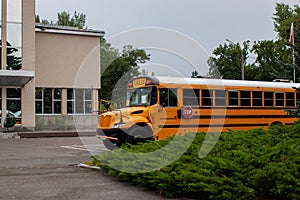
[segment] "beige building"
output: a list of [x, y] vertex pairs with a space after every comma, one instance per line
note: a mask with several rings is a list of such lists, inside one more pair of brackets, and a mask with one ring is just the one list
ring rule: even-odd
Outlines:
[[1, 59], [0, 82], [0, 107], [1, 113], [9, 113], [1, 118], [1, 124], [2, 130], [9, 124], [11, 117], [17, 119], [17, 125], [12, 128], [19, 131], [44, 130], [73, 130], [77, 128], [88, 129], [95, 129], [97, 122], [98, 98], [98, 91], [100, 88], [100, 38], [104, 36], [104, 31], [88, 30], [80, 30], [76, 28], [35, 24], [35, 0], [0, 0], [1, 12]]

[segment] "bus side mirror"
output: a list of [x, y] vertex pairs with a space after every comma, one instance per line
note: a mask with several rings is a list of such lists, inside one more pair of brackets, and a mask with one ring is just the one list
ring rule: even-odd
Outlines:
[[107, 111], [109, 111], [109, 108], [111, 104], [109, 101], [109, 103], [105, 103], [104, 105]]
[[165, 92], [166, 94], [165, 90], [161, 90], [160, 93], [160, 104], [162, 107], [166, 107], [167, 103], [166, 105], [165, 98]]

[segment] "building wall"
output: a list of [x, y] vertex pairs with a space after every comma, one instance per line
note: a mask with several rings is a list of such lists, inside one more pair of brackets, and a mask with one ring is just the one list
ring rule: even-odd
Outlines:
[[[22, 16], [23, 18], [23, 32], [22, 36], [23, 42], [23, 57], [22, 55], [23, 60], [22, 67], [24, 70], [28, 70], [35, 71], [35, 65], [36, 67], [35, 58], [35, 0], [23, 0]], [[26, 130], [31, 130], [35, 129], [35, 103], [34, 105], [35, 99], [35, 78], [27, 84], [22, 88], [22, 128]]]
[[100, 88], [100, 37], [92, 37], [76, 35], [36, 32], [36, 87], [70, 88]]
[[[18, 104], [22, 112], [21, 120], [21, 124], [12, 128], [17, 131], [24, 130], [63, 130], [86, 129], [93, 130], [96, 128], [98, 120], [96, 112], [82, 113], [68, 113], [67, 91], [70, 89], [79, 89], [92, 90], [91, 98], [92, 104], [92, 111], [98, 110], [98, 90], [100, 87], [100, 38], [105, 33], [101, 31], [80, 31], [75, 29], [69, 32], [68, 28], [58, 27], [51, 29], [36, 28], [35, 19], [35, 0], [22, 0], [18, 1], [0, 0], [2, 7], [0, 16], [2, 16], [1, 29], [2, 40], [5, 41], [15, 34], [8, 28], [6, 18], [8, 14], [15, 14], [22, 13], [21, 22], [10, 21], [9, 23], [20, 25], [19, 34], [22, 30], [21, 44], [15, 48], [18, 48], [22, 58], [22, 71], [31, 71], [35, 72], [35, 77], [28, 83], [24, 86], [17, 86], [21, 91]], [[58, 88], [62, 91], [61, 108], [61, 113], [49, 114], [36, 114], [36, 88]], [[0, 104], [3, 110], [6, 110], [8, 99], [6, 89], [12, 87], [1, 86], [2, 99]], [[6, 51], [2, 51], [1, 55], [2, 61], [1, 69], [6, 71], [7, 65], [7, 58]], [[20, 13], [13, 9], [6, 9], [8, 3], [12, 6], [16, 1], [19, 6], [22, 1], [22, 8]], [[3, 43], [1, 48], [5, 49], [7, 45]]]
[[72, 130], [73, 131], [75, 130], [80, 132], [81, 131], [96, 131], [98, 120], [98, 116], [96, 115], [36, 115], [36, 130], [39, 131], [68, 131]]
[[96, 112], [85, 114], [67, 114], [67, 100], [66, 89], [70, 88], [83, 89], [93, 89], [92, 96], [93, 101], [92, 106], [92, 110], [94, 111], [98, 110], [98, 90], [100, 87], [100, 37], [53, 33], [44, 32], [42, 31], [36, 31], [36, 73], [35, 84], [36, 88], [62, 88], [62, 99], [61, 114], [56, 115], [38, 114], [36, 116], [36, 130], [95, 130], [98, 122], [98, 116]]

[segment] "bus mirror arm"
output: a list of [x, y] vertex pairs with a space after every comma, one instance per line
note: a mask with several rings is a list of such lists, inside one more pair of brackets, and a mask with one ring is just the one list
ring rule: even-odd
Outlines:
[[120, 122], [119, 123], [121, 124], [125, 122], [123, 122], [122, 111], [120, 110], [114, 110], [120, 112]]
[[163, 103], [161, 104], [160, 105], [158, 109], [158, 113], [159, 112], [163, 111], [163, 109], [165, 106], [165, 104]]

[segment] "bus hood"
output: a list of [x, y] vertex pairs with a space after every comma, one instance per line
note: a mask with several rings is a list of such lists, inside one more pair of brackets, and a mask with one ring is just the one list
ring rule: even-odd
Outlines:
[[99, 126], [101, 128], [113, 128], [118, 127], [118, 125], [122, 124], [122, 127], [129, 127], [138, 121], [139, 122], [147, 122], [147, 109], [143, 107], [126, 107], [128, 108], [123, 108], [110, 111], [111, 112], [106, 112], [100, 115]]

